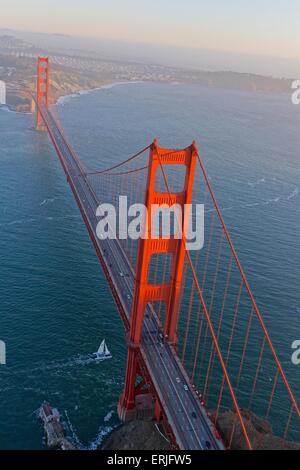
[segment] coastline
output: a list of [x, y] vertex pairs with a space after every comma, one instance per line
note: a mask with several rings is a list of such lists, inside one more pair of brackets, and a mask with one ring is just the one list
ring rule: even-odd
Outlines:
[[127, 451], [138, 450], [153, 450], [164, 451], [171, 450], [171, 446], [168, 440], [164, 435], [155, 421], [151, 420], [136, 420], [126, 423], [120, 423], [115, 427], [104, 437], [97, 450], [123, 450]]
[[[88, 88], [82, 88], [77, 90], [70, 93], [66, 92], [65, 94], [63, 90], [59, 90], [63, 93], [57, 93], [56, 96], [50, 106], [59, 106], [63, 105], [71, 100], [79, 97], [85, 95], [95, 92], [104, 90], [108, 90], [118, 86], [134, 84], [151, 83], [155, 83], [155, 81], [149, 80], [126, 80], [124, 81], [120, 81], [104, 82], [99, 86]], [[2, 108], [0, 104], [0, 110], [2, 109], [8, 112], [12, 112], [14, 113], [28, 115], [33, 113], [32, 111], [18, 110], [16, 106], [10, 105], [4, 105]], [[172, 86], [179, 86], [183, 82], [171, 80], [173, 81], [163, 82]], [[201, 87], [210, 88], [205, 85], [192, 83], [194, 84], [189, 85], [197, 85]], [[244, 90], [237, 89], [234, 91], [240, 92], [244, 92]], [[263, 91], [256, 91], [256, 93], [266, 93]], [[227, 90], [227, 88], [220, 88], [224, 90]], [[217, 86], [216, 89], [220, 89]], [[29, 104], [27, 108], [30, 108]], [[279, 93], [274, 93], [277, 95]]]
[[104, 84], [98, 87], [86, 89], [79, 90], [78, 92], [69, 94], [63, 95], [58, 98], [55, 103], [52, 103], [52, 105], [63, 105], [67, 102], [75, 98], [77, 98], [81, 96], [90, 94], [94, 92], [104, 90], [108, 90], [118, 86], [125, 85], [134, 84], [145, 83], [145, 81], [139, 80], [133, 80], [131, 81], [130, 80], [126, 81], [112, 82]]
[[30, 112], [18, 111], [11, 105], [6, 104], [2, 104], [1, 106], [0, 104], [0, 111], [2, 111], [12, 113], [25, 114], [33, 114]]
[[[130, 80], [126, 81], [120, 81], [104, 83], [99, 86], [91, 88], [84, 88], [72, 93], [66, 94], [62, 94], [52, 102], [50, 106], [62, 106], [66, 103], [73, 99], [77, 98], [81, 96], [90, 94], [91, 93], [103, 90], [108, 90], [118, 86], [134, 84], [142, 83], [146, 83], [146, 81], [140, 80]], [[6, 104], [4, 105], [0, 105], [0, 111], [9, 112], [19, 114], [30, 115], [34, 113], [31, 111], [18, 110], [16, 106]]]

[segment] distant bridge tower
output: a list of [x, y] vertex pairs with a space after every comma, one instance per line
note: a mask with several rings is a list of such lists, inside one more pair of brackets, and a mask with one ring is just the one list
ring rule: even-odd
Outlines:
[[[153, 222], [150, 209], [152, 204], [171, 206], [176, 203], [181, 206], [183, 216], [182, 221], [182, 230], [185, 224], [184, 215], [184, 204], [192, 204], [192, 192], [197, 155], [195, 143], [183, 150], [164, 149], [158, 147], [156, 141], [151, 145], [145, 203], [148, 210], [147, 230], [148, 236], [144, 239], [140, 239], [139, 244], [136, 271], [136, 277], [131, 317], [126, 376], [124, 390], [119, 400], [118, 413], [121, 420], [128, 421], [135, 418], [143, 392], [142, 387], [146, 382], [141, 369], [139, 358], [139, 349], [145, 312], [148, 304], [154, 302], [162, 302], [165, 306], [165, 314], [164, 331], [165, 337], [172, 345], [177, 343], [177, 326], [185, 256], [185, 243], [183, 238], [151, 238], [151, 229]], [[166, 179], [164, 168], [170, 165], [181, 165], [186, 167], [185, 177], [182, 191], [178, 192], [156, 190], [157, 174], [160, 169]], [[171, 256], [171, 263], [169, 280], [165, 284], [159, 283], [153, 284], [149, 278], [151, 260], [152, 256]], [[155, 416], [159, 421], [161, 414], [161, 406], [156, 398], [155, 405]], [[142, 380], [137, 383], [138, 376]]]
[[6, 85], [4, 81], [0, 81], [0, 105], [6, 105]]
[[49, 61], [48, 57], [42, 57], [38, 56], [37, 75], [37, 121], [36, 126], [37, 130], [45, 130], [45, 126], [39, 109], [40, 102], [44, 102], [47, 108], [49, 104], [49, 84], [50, 80], [49, 75]]

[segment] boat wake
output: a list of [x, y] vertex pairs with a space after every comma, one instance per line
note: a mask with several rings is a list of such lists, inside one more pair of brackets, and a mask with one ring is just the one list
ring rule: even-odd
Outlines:
[[[220, 208], [222, 212], [236, 210], [245, 208], [251, 208], [259, 206], [263, 206], [272, 204], [276, 204], [283, 201], [290, 201], [296, 197], [299, 193], [299, 189], [297, 186], [292, 192], [287, 195], [278, 196], [257, 202], [244, 204], [235, 205], [235, 206], [222, 207]], [[214, 208], [206, 211], [208, 213], [214, 212], [215, 210]]]
[[108, 349], [103, 353], [98, 351], [94, 353], [85, 355], [79, 355], [66, 360], [65, 359], [61, 360], [52, 361], [38, 365], [35, 367], [28, 369], [23, 369], [19, 371], [15, 371], [14, 373], [20, 373], [31, 374], [36, 372], [47, 371], [58, 371], [64, 369], [72, 368], [80, 366], [85, 366], [93, 364], [97, 364], [104, 361], [113, 358]]
[[91, 364], [101, 362], [109, 358], [103, 358], [102, 361], [98, 358], [90, 355], [80, 355], [80, 356], [72, 358], [66, 361], [64, 360], [59, 361], [55, 361], [30, 369], [30, 372], [33, 372], [43, 370], [57, 370], [79, 366], [85, 366]]
[[[82, 217], [79, 215], [69, 215], [67, 216], [59, 216], [57, 217], [43, 216], [35, 218], [22, 219], [18, 219], [7, 222], [0, 223], [0, 227], [2, 227], [16, 225], [22, 224], [22, 225], [34, 223], [39, 222], [42, 220], [46, 220], [57, 221], [69, 219], [79, 219]], [[46, 204], [46, 203], [47, 202], [43, 203]]]
[[110, 421], [110, 420], [112, 417], [114, 413], [113, 409], [112, 411], [111, 409], [106, 415], [104, 418], [104, 422], [106, 422]]

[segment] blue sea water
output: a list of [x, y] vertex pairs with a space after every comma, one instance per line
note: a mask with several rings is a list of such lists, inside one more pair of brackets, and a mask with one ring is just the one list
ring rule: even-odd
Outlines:
[[[0, 110], [0, 274], [0, 338], [7, 344], [7, 365], [0, 366], [0, 449], [43, 449], [43, 432], [37, 420], [36, 411], [44, 399], [57, 406], [83, 446], [92, 447], [117, 422], [116, 405], [123, 384], [126, 353], [123, 328], [107, 285], [59, 163], [46, 134], [34, 132], [32, 116]], [[136, 83], [112, 87], [62, 101], [56, 108], [68, 136], [83, 161], [93, 168], [103, 168], [124, 159], [157, 138], [162, 147], [184, 147], [196, 139], [227, 224], [253, 290], [296, 396], [300, 400], [300, 368], [291, 364], [291, 342], [300, 337], [300, 244], [299, 240], [300, 218], [300, 108], [292, 104], [289, 96], [216, 90], [194, 86], [146, 83]], [[105, 336], [114, 359], [100, 363], [92, 363], [86, 359]]]

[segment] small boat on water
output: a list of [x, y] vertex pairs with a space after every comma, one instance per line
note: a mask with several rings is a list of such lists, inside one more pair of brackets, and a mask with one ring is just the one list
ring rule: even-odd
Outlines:
[[40, 408], [39, 415], [43, 422], [46, 423], [53, 421], [59, 422], [60, 420], [60, 415], [57, 409], [50, 406], [50, 404], [45, 401], [44, 401], [41, 406]]
[[39, 416], [43, 423], [46, 436], [47, 446], [50, 448], [65, 450], [74, 450], [75, 448], [71, 442], [67, 439], [65, 434], [65, 430], [60, 420], [60, 415], [57, 409], [51, 407], [49, 403], [43, 402], [40, 408]]
[[92, 358], [97, 361], [101, 361], [103, 360], [112, 358], [112, 356], [106, 344], [105, 339], [103, 339], [98, 349], [98, 351], [92, 354]]

